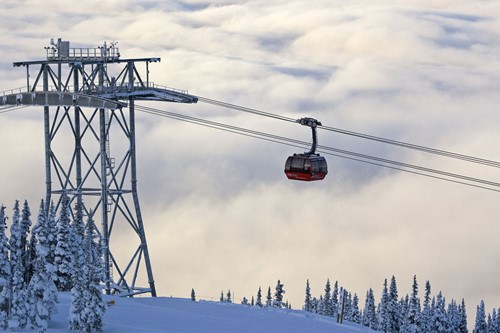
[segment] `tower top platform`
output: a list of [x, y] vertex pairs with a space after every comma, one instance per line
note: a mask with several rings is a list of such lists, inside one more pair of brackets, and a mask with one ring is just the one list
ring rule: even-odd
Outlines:
[[157, 57], [133, 59], [121, 59], [119, 50], [117, 46], [117, 42], [112, 42], [108, 44], [105, 42], [100, 46], [93, 48], [70, 48], [70, 41], [64, 41], [59, 37], [56, 43], [53, 38], [50, 41], [50, 45], [45, 47], [46, 54], [46, 58], [45, 60], [13, 62], [14, 67], [51, 63], [66, 63], [73, 64], [77, 63], [84, 64], [107, 63], [117, 63], [133, 61], [144, 62], [159, 62], [162, 60]]

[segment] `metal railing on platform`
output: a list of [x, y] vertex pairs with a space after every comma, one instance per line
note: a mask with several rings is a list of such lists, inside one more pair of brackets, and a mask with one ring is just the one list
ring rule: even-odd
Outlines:
[[[113, 93], [126, 92], [131, 90], [129, 84], [126, 82], [120, 85], [107, 85], [103, 86], [101, 91], [97, 85], [89, 89], [85, 89], [81, 92], [88, 94], [105, 93]], [[144, 90], [153, 89], [179, 93], [184, 94], [188, 94], [188, 90], [184, 90], [166, 86], [157, 84], [150, 82], [146, 84], [141, 84], [140, 82], [136, 82], [132, 87], [132, 90]], [[32, 87], [29, 88], [25, 87], [19, 87], [6, 90], [0, 92], [0, 96], [4, 96], [9, 95], [30, 92], [32, 89]], [[68, 86], [62, 91], [68, 93], [72, 93], [72, 86]], [[58, 87], [50, 86], [48, 90], [52, 92], [59, 91]], [[44, 91], [35, 89], [34, 92], [39, 92]]]
[[18, 87], [20, 88], [15, 88], [7, 90], [0, 92], [0, 96], [1, 94], [3, 96], [16, 94], [26, 92], [28, 91], [26, 87]]
[[108, 48], [101, 47], [95, 48], [71, 48], [67, 49], [67, 52], [62, 52], [55, 48], [50, 47], [46, 48], [47, 52], [47, 60], [114, 60], [119, 59], [120, 56], [119, 49], [114, 47]]

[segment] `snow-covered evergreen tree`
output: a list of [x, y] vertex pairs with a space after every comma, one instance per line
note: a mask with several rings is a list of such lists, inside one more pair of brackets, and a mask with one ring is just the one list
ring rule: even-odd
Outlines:
[[496, 333], [496, 325], [497, 313], [495, 308], [493, 308], [492, 312], [489, 314], [488, 315], [487, 328], [488, 326], [488, 333]]
[[70, 231], [70, 202], [68, 196], [64, 194], [61, 199], [61, 206], [57, 223], [57, 239], [54, 262], [55, 265], [57, 278], [56, 285], [59, 291], [70, 291], [72, 287], [72, 278], [71, 274], [72, 270], [72, 255], [70, 243], [71, 242]]
[[50, 249], [52, 245], [50, 231], [50, 226], [49, 217], [45, 213], [45, 203], [42, 199], [41, 202], [38, 215], [37, 216], [37, 221], [33, 227], [32, 232], [32, 237], [35, 241], [35, 251], [36, 257], [44, 256], [45, 261], [45, 267], [51, 275], [54, 271], [53, 263], [49, 263], [48, 260], [51, 255]]
[[334, 314], [332, 301], [331, 297], [331, 285], [329, 280], [328, 278], [325, 287], [325, 293], [323, 299], [323, 315], [331, 317], [333, 317]]
[[23, 206], [21, 214], [21, 219], [19, 224], [20, 228], [20, 236], [21, 246], [20, 251], [24, 269], [24, 280], [27, 285], [33, 273], [33, 268], [30, 261], [34, 256], [30, 255], [29, 250], [29, 243], [28, 238], [30, 230], [32, 223], [30, 218], [31, 214], [28, 202], [25, 199]]
[[312, 312], [314, 313], [318, 313], [318, 307], [319, 302], [317, 298], [315, 297], [313, 297], [312, 302]]
[[473, 331], [473, 333], [487, 333], [487, 327], [486, 318], [485, 305], [483, 300], [481, 300], [480, 305], [477, 306], [477, 309], [475, 323]]
[[284, 295], [285, 291], [283, 288], [284, 284], [281, 283], [279, 279], [275, 288], [275, 290], [273, 304], [272, 306], [274, 307], [283, 308], [284, 306], [283, 297], [283, 293]]
[[432, 314], [431, 299], [431, 286], [429, 281], [426, 281], [423, 308], [418, 321], [418, 333], [431, 333], [431, 329], [430, 326]]
[[369, 309], [371, 305], [368, 303], [370, 302], [369, 297], [369, 291], [367, 291], [365, 297], [365, 305], [363, 309], [362, 308], [361, 324], [366, 327], [369, 327], [369, 314], [370, 310]]
[[387, 309], [388, 323], [387, 332], [392, 333], [398, 333], [400, 329], [400, 320], [401, 322], [400, 313], [400, 306], [399, 302], [397, 286], [395, 276], [392, 276], [389, 291], [389, 295]]
[[74, 275], [81, 274], [80, 272], [82, 263], [78, 262], [78, 258], [83, 259], [83, 251], [82, 247], [85, 234], [85, 224], [83, 220], [83, 203], [81, 197], [77, 197], [77, 199], [74, 208], [74, 218], [72, 222], [69, 227], [69, 248], [71, 255], [71, 261], [72, 269], [71, 267], [72, 280], [76, 279]]
[[500, 333], [500, 307], [497, 312], [496, 309], [493, 309], [492, 320], [492, 325], [491, 329], [492, 333]]
[[30, 282], [32, 277], [34, 274], [37, 255], [36, 252], [36, 245], [37, 241], [36, 236], [32, 233], [31, 232], [31, 236], [27, 246], [27, 249], [25, 255], [27, 259], [26, 262], [25, 278], [25, 282], [28, 283]]
[[22, 256], [21, 230], [20, 223], [20, 212], [19, 201], [16, 199], [13, 211], [11, 228], [10, 229], [10, 236], [9, 241], [10, 251], [10, 255], [11, 271], [13, 272], [14, 267], [15, 267]]
[[250, 306], [253, 306], [251, 307], [255, 306], [255, 301], [254, 296], [252, 296]]
[[82, 272], [82, 278], [75, 281], [75, 285], [72, 289], [72, 305], [70, 319], [70, 329], [74, 331], [89, 333], [97, 331], [102, 331], [103, 325], [103, 319], [106, 308], [100, 288], [100, 284], [104, 277], [103, 258], [100, 236], [91, 217], [92, 213], [91, 211], [86, 225], [83, 245], [84, 261]]
[[449, 327], [448, 320], [445, 307], [445, 299], [440, 291], [436, 299], [435, 305], [433, 308], [430, 326], [431, 326], [431, 332], [440, 333], [446, 333]]
[[400, 323], [400, 332], [402, 332], [406, 329], [404, 326], [405, 319], [408, 314], [409, 308], [409, 295], [407, 294], [406, 296], [401, 298], [399, 302], [399, 307], [400, 311], [399, 315]]
[[243, 305], [249, 305], [248, 299], [244, 296], [241, 303]]
[[312, 299], [311, 294], [309, 281], [308, 279], [306, 283], [305, 298], [303, 310], [307, 312], [312, 312], [312, 302], [311, 304]]
[[458, 306], [455, 300], [453, 298], [450, 303], [449, 302], [447, 312], [448, 322], [448, 327], [447, 332], [450, 333], [460, 333], [460, 315]]
[[370, 288], [367, 292], [364, 310], [363, 311], [362, 320], [362, 324], [367, 327], [372, 328], [370, 329], [377, 330], [378, 328], [378, 322], [374, 297], [373, 290]]
[[355, 292], [352, 299], [352, 306], [351, 321], [358, 324], [361, 324], [361, 315], [359, 307], [359, 298]]
[[5, 286], [7, 283], [10, 275], [11, 269], [9, 259], [9, 254], [8, 252], [9, 248], [8, 239], [6, 233], [7, 227], [6, 225], [7, 217], [5, 214], [5, 208], [2, 204], [0, 207], [0, 286]]
[[[71, 283], [67, 284], [63, 288], [71, 287], [71, 292], [72, 300], [70, 310], [70, 329], [75, 330], [79, 330], [85, 326], [80, 312], [85, 311], [85, 297], [86, 289], [89, 284], [88, 269], [86, 260], [92, 259], [92, 254], [88, 254], [83, 251], [87, 250], [84, 245], [88, 245], [85, 241], [85, 233], [86, 229], [83, 220], [83, 204], [81, 197], [77, 197], [76, 203], [74, 207], [74, 221], [69, 225], [67, 237], [69, 241], [67, 249], [69, 253], [67, 257], [69, 262], [70, 268], [69, 273]], [[68, 209], [64, 207], [67, 203], [63, 203], [61, 209], [59, 222], [63, 221], [61, 228], [65, 228], [65, 222], [69, 217]], [[58, 270], [58, 282], [60, 282], [61, 272]], [[59, 250], [65, 248], [56, 245], [59, 254]], [[60, 261], [56, 260], [57, 264]]]
[[77, 331], [82, 330], [86, 325], [82, 313], [89, 310], [86, 309], [87, 305], [85, 304], [86, 300], [85, 294], [87, 285], [89, 284], [89, 274], [88, 261], [91, 256], [83, 251], [87, 251], [89, 239], [84, 237], [79, 239], [78, 235], [80, 234], [74, 231], [70, 232], [71, 239], [81, 245], [79, 251], [73, 248], [67, 250], [74, 251], [71, 256], [72, 258], [71, 264], [72, 268], [71, 273], [71, 296], [70, 319], [69, 325], [70, 330]]
[[413, 278], [412, 291], [411, 296], [410, 296], [407, 309], [406, 314], [403, 318], [402, 326], [401, 329], [401, 333], [417, 333], [418, 328], [419, 316], [421, 311], [420, 306], [420, 300], [418, 296], [418, 284], [416, 274]]
[[32, 250], [36, 255], [33, 265], [33, 275], [28, 286], [29, 312], [29, 316], [32, 327], [46, 328], [51, 317], [56, 311], [55, 305], [57, 301], [57, 289], [52, 279], [53, 269], [53, 265], [47, 263], [47, 258], [49, 254], [50, 243], [48, 237], [49, 229], [49, 225], [47, 217], [45, 213], [45, 204], [42, 199], [37, 217], [37, 221], [32, 230], [32, 239], [34, 243]]
[[488, 333], [492, 333], [493, 325], [492, 319], [492, 315], [490, 314], [488, 314], [487, 319], [487, 331]]
[[12, 329], [22, 328], [26, 327], [28, 318], [27, 295], [26, 285], [24, 279], [24, 268], [22, 260], [18, 260], [15, 267], [13, 269], [13, 273], [11, 285], [12, 287], [11, 309], [9, 317], [9, 328]]
[[219, 300], [220, 302], [224, 302], [224, 293], [222, 290], [221, 293]]
[[232, 303], [232, 298], [230, 290], [227, 291], [229, 292], [227, 292], [225, 301], [228, 303]]
[[459, 304], [459, 311], [460, 319], [459, 332], [462, 333], [468, 333], [467, 319], [466, 308], [464, 299], [463, 298], [460, 306]]
[[89, 268], [87, 273], [88, 278], [88, 284], [86, 288], [87, 303], [87, 312], [85, 317], [84, 317], [90, 332], [95, 331], [101, 331], [103, 327], [103, 319], [106, 309], [106, 305], [104, 301], [100, 286], [104, 279], [104, 265], [103, 261], [104, 253], [102, 247], [102, 240], [97, 228], [92, 218], [92, 212], [90, 212], [90, 216], [87, 222], [84, 247], [84, 253], [87, 255], [85, 259], [85, 267]]
[[500, 306], [497, 310], [496, 326], [498, 330], [499, 333], [500, 333]]
[[191, 300], [194, 302], [196, 302], [196, 296], [194, 288], [192, 288], [191, 293]]
[[23, 206], [21, 218], [20, 222], [21, 232], [21, 241], [24, 247], [24, 251], [26, 249], [28, 237], [32, 223], [30, 218], [31, 214], [31, 213], [28, 202], [25, 199]]
[[8, 240], [6, 234], [6, 222], [7, 218], [5, 214], [5, 208], [2, 204], [0, 207], [0, 329], [7, 329], [7, 323], [9, 307], [10, 285], [11, 273], [11, 269], [9, 260], [8, 247], [9, 249]]
[[[55, 260], [55, 252], [57, 244], [57, 237], [58, 231], [56, 217], [56, 210], [55, 206], [53, 202], [51, 202], [47, 218], [48, 229], [47, 233], [48, 253], [46, 257], [46, 261], [48, 266], [51, 265], [51, 271], [53, 281], [57, 283], [57, 278]], [[49, 267], [47, 266], [47, 270]]]
[[345, 289], [344, 288], [345, 293], [344, 302], [344, 314], [343, 319], [348, 321], [352, 321], [352, 294]]
[[388, 283], [386, 278], [384, 282], [382, 294], [378, 312], [379, 312], [379, 326], [378, 330], [384, 332], [390, 332], [388, 309], [389, 299]]
[[336, 318], [338, 314], [339, 291], [338, 282], [339, 281], [335, 281], [332, 293], [332, 298], [331, 300], [332, 302], [333, 316]]
[[273, 303], [272, 302], [272, 298], [270, 286], [269, 285], [267, 294], [266, 299], [266, 307], [271, 307]]
[[323, 295], [320, 295], [320, 297], [317, 301], [316, 308], [316, 313], [320, 315], [324, 315], [324, 300]]
[[261, 287], [259, 287], [257, 294], [257, 298], [255, 304], [255, 305], [259, 307], [263, 307], [264, 306], [262, 302], [262, 294]]
[[23, 233], [20, 221], [20, 214], [19, 201], [16, 200], [12, 219], [11, 236], [9, 240], [11, 259], [11, 309], [9, 314], [8, 327], [11, 329], [24, 328], [27, 323], [27, 303], [26, 284], [24, 279], [25, 269], [25, 261], [23, 257]]

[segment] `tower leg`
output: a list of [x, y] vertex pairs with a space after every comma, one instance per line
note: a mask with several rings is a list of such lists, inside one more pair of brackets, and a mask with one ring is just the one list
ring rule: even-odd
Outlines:
[[102, 243], [104, 252], [105, 278], [105, 290], [108, 295], [111, 293], [110, 280], [111, 279], [110, 272], [110, 259], [109, 235], [108, 212], [107, 206], [108, 204], [108, 195], [107, 172], [107, 159], [108, 161], [106, 146], [107, 135], [106, 120], [106, 114], [104, 109], [99, 109], [100, 140], [99, 138], [100, 148], [101, 172], [101, 194], [100, 198], [102, 226]]
[[[52, 184], [51, 175], [51, 148], [50, 125], [50, 111], [49, 106], [44, 106], [44, 121], [45, 155], [45, 176], [46, 180], [45, 182], [46, 186], [45, 205], [45, 211], [47, 215], [50, 209], [51, 201]], [[43, 65], [43, 89], [47, 92], [49, 83], [48, 80], [48, 69], [47, 65]]]
[[148, 281], [151, 291], [152, 297], [156, 297], [156, 290], [152, 270], [150, 258], [147, 244], [145, 234], [141, 211], [139, 203], [137, 187], [136, 164], [135, 132], [135, 115], [134, 98], [129, 98], [129, 110], [130, 118], [129, 122], [130, 128], [130, 143], [131, 165], [131, 185], [134, 204], [137, 218], [137, 222], [139, 229], [139, 235], [148, 277]]

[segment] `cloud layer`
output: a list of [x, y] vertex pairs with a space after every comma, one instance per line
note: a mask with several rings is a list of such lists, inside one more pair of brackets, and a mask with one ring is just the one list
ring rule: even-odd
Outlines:
[[[74, 47], [95, 47], [105, 41], [118, 41], [123, 58], [161, 56], [161, 63], [150, 65], [152, 82], [184, 89], [198, 95], [293, 117], [314, 116], [327, 125], [496, 160], [500, 160], [498, 125], [500, 119], [498, 85], [500, 74], [500, 7], [496, 1], [471, 2], [467, 1], [421, 1], [409, 6], [396, 1], [271, 1], [91, 1], [44, 1], [3, 1], [0, 55], [0, 91], [25, 85], [24, 70], [11, 67], [14, 61], [44, 59], [44, 48], [52, 37], [71, 41]], [[481, 298], [491, 307], [500, 305], [498, 238], [500, 233], [497, 194], [329, 157], [330, 173], [324, 182], [310, 184], [287, 182], [282, 170], [286, 157], [297, 149], [138, 113], [139, 189], [157, 287], [161, 295], [187, 296], [193, 287], [201, 297], [217, 298], [221, 289], [234, 291], [237, 298], [247, 297], [281, 279], [288, 291], [287, 296], [295, 308], [301, 307], [306, 278], [311, 280], [314, 292], [319, 296], [328, 277], [363, 296], [370, 286], [380, 293], [384, 277], [397, 276], [402, 294], [410, 290], [411, 278], [416, 273], [421, 286], [430, 279], [435, 291], [442, 290], [448, 298], [467, 298], [470, 316]], [[14, 199], [28, 198], [34, 208], [43, 194], [43, 128], [39, 109], [0, 115], [0, 134], [3, 158], [0, 167], [2, 182], [1, 201], [10, 206]], [[321, 131], [319, 143], [455, 172], [470, 172], [473, 176], [495, 180], [498, 172]], [[308, 129], [268, 119], [199, 104], [195, 105], [158, 105], [169, 110], [308, 141]]]

